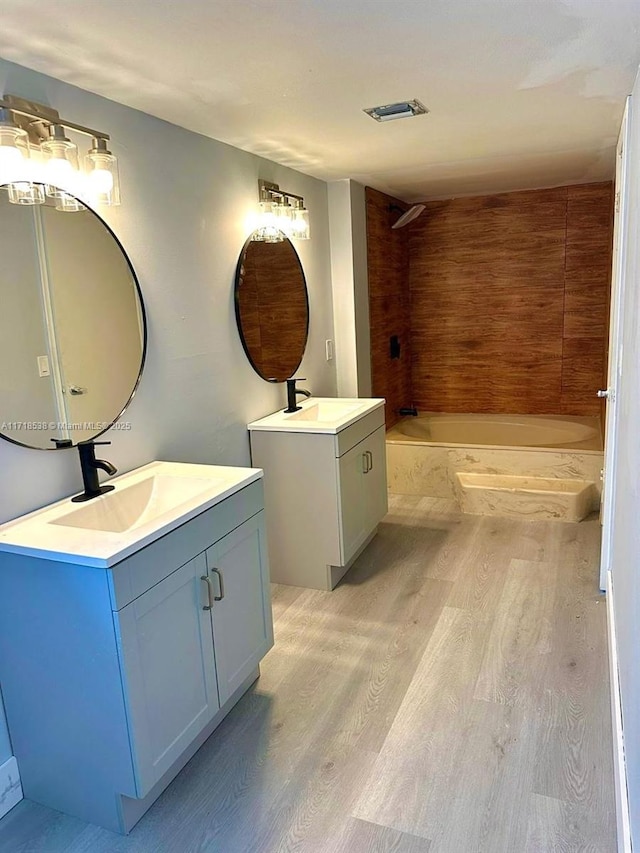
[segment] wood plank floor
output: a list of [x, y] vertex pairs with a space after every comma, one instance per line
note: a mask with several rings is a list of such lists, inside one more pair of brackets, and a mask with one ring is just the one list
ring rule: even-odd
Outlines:
[[274, 586], [276, 645], [264, 661], [260, 679], [126, 839], [24, 800], [0, 822], [0, 852], [5, 853], [414, 853], [561, 853], [565, 851], [616, 851], [605, 603], [596, 586], [600, 529], [597, 520], [571, 524], [462, 516], [448, 501], [396, 496], [378, 535], [333, 593]]

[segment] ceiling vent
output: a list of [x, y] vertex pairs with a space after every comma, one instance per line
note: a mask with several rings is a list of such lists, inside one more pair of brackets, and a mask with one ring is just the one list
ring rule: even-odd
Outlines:
[[377, 121], [386, 121], [420, 115], [428, 113], [428, 110], [419, 100], [415, 99], [410, 101], [400, 102], [366, 109], [362, 110]]

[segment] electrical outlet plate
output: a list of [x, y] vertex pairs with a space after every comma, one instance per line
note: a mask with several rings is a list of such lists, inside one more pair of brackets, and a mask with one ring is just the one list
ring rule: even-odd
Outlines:
[[50, 376], [50, 368], [49, 359], [47, 355], [37, 356], [38, 373], [41, 378]]

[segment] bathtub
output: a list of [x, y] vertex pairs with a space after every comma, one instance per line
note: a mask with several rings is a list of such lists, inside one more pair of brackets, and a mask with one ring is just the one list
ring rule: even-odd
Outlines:
[[589, 417], [514, 415], [457, 414], [424, 413], [418, 417], [406, 417], [387, 432], [388, 441], [484, 447], [560, 448], [584, 449], [602, 452], [603, 447], [599, 418]]
[[418, 417], [406, 417], [387, 431], [387, 461], [389, 490], [394, 493], [460, 500], [458, 474], [466, 473], [548, 478], [563, 480], [580, 480], [594, 483], [593, 509], [597, 508], [601, 492], [600, 471], [603, 465], [603, 448], [600, 421], [595, 417], [421, 413]]

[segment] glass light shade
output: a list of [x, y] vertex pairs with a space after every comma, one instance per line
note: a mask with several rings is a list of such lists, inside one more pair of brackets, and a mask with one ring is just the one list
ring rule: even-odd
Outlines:
[[30, 150], [28, 136], [24, 130], [14, 125], [6, 124], [0, 127], [0, 170], [1, 180], [7, 182], [8, 193], [10, 203], [22, 205], [32, 205], [45, 203], [44, 186], [40, 183], [34, 182], [31, 178], [34, 171], [34, 164], [30, 159]]
[[94, 200], [105, 205], [114, 206], [121, 204], [120, 193], [120, 186], [117, 159], [112, 153], [106, 150], [106, 140], [96, 140], [95, 145], [85, 157], [85, 165], [88, 181], [89, 193]]
[[276, 203], [272, 201], [263, 201], [259, 203], [259, 219], [257, 231], [259, 241], [270, 242], [280, 242], [286, 238], [280, 229], [279, 220]]
[[67, 193], [63, 193], [56, 197], [55, 209], [60, 211], [67, 212], [78, 212], [86, 209], [85, 205], [77, 198]]
[[266, 242], [275, 243], [281, 242], [286, 239], [286, 235], [279, 229], [270, 230], [268, 234], [264, 237]]
[[8, 170], [19, 169], [29, 157], [29, 140], [25, 131], [17, 127], [0, 127], [0, 168], [3, 173]]
[[23, 156], [18, 148], [7, 145], [2, 145], [0, 142], [0, 169], [4, 170], [9, 169], [14, 169], [21, 166], [25, 158]]
[[[44, 165], [46, 178], [45, 190], [47, 195], [54, 198], [58, 198], [65, 194], [64, 187], [74, 182], [78, 171], [78, 152], [76, 144], [58, 134], [42, 142], [40, 147], [45, 159]], [[55, 126], [53, 131], [57, 131], [59, 126]], [[65, 129], [61, 128], [63, 135]]]
[[276, 205], [276, 213], [278, 228], [286, 234], [290, 235], [292, 229], [294, 210], [284, 199]]
[[0, 168], [3, 173], [8, 169], [20, 168], [29, 157], [29, 146], [27, 132], [18, 127], [10, 125], [4, 125], [0, 127]]
[[306, 240], [310, 239], [309, 214], [305, 208], [299, 208], [294, 210], [294, 215], [291, 230], [291, 234], [294, 239]]
[[0, 182], [8, 184], [9, 202], [16, 204], [35, 204], [44, 202], [44, 195], [41, 187], [37, 187], [27, 180], [12, 182], [12, 178], [23, 178], [29, 175], [29, 143], [26, 131], [12, 124], [2, 124], [0, 128]]
[[42, 204], [46, 201], [45, 194], [45, 189], [43, 184], [30, 181], [18, 181], [8, 184], [9, 201], [14, 204], [25, 205], [31, 205]]
[[273, 243], [282, 242], [286, 236], [283, 232], [276, 228], [270, 227], [260, 228], [255, 232], [254, 240], [264, 242]]
[[261, 227], [277, 226], [277, 204], [272, 201], [261, 201], [259, 205], [259, 209], [260, 223]]

